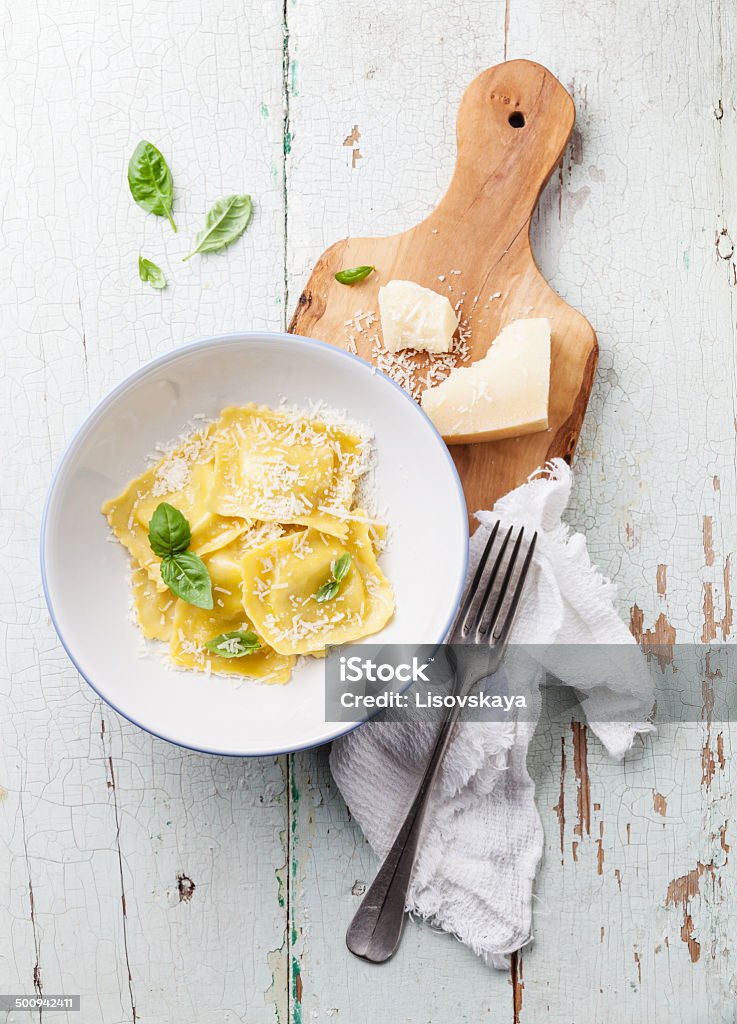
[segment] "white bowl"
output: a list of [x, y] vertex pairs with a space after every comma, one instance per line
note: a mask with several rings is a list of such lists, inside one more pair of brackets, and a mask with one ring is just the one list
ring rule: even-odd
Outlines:
[[418, 405], [394, 382], [361, 360], [329, 345], [284, 334], [244, 333], [211, 338], [178, 349], [146, 365], [123, 382], [96, 407], [72, 440], [51, 483], [44, 513], [41, 538], [41, 567], [45, 594], [55, 628], [72, 662], [95, 691], [127, 719], [159, 737], [200, 751], [244, 756], [282, 753], [321, 744], [351, 729], [353, 724], [325, 723], [323, 661], [309, 658], [285, 686], [233, 682], [227, 677], [175, 670], [154, 653], [141, 658], [141, 635], [130, 617], [128, 556], [122, 545], [114, 543], [99, 506], [144, 469], [149, 453], [180, 435], [194, 415], [216, 418], [224, 406], [256, 403], [275, 406], [285, 397], [290, 404], [304, 405], [320, 400], [370, 427], [375, 433], [377, 498], [392, 533], [381, 563], [395, 590], [397, 612], [379, 636], [382, 643], [434, 643], [444, 639], [460, 599], [466, 568], [468, 538], [466, 506], [460, 482], [445, 444]]

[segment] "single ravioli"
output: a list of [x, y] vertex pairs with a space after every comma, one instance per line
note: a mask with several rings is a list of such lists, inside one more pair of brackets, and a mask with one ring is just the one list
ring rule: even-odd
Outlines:
[[347, 532], [346, 518], [349, 512], [357, 479], [364, 470], [365, 440], [340, 427], [293, 415], [250, 405], [245, 407], [224, 409], [218, 424], [214, 486], [210, 494], [209, 509], [221, 515], [306, 526], [343, 538]]
[[190, 523], [192, 532], [191, 549], [201, 556], [225, 546], [247, 528], [248, 522], [243, 518], [222, 517], [208, 509], [208, 497], [213, 484], [215, 469], [215, 426], [211, 425], [203, 431], [193, 435], [168, 454], [157, 464], [129, 483], [121, 495], [105, 503], [101, 508], [115, 535], [161, 590], [165, 588], [160, 576], [160, 560], [151, 549], [148, 537], [148, 527], [156, 507], [164, 500], [183, 513]]
[[134, 609], [138, 624], [145, 637], [169, 642], [173, 633], [174, 616], [177, 599], [169, 590], [160, 590], [143, 567], [135, 565], [132, 571], [131, 582]]
[[[223, 633], [239, 630], [248, 631], [255, 628], [245, 614], [241, 593], [243, 583], [241, 564], [243, 553], [247, 549], [246, 534], [227, 546], [205, 557], [213, 586], [214, 609], [203, 610], [178, 599], [176, 603], [170, 647], [170, 657], [175, 664], [191, 669], [253, 678], [268, 683], [285, 683], [289, 681], [296, 659], [276, 652], [265, 643], [257, 652], [237, 658], [222, 658], [207, 651], [206, 643]], [[262, 640], [260, 632], [256, 627], [257, 633]]]
[[[311, 529], [292, 534], [247, 553], [243, 561], [243, 604], [257, 631], [275, 649], [284, 654], [321, 654], [327, 645], [346, 643], [379, 632], [395, 612], [392, 588], [377, 563], [370, 536], [371, 525], [366, 520], [355, 520], [348, 524], [345, 540]], [[352, 556], [351, 564], [336, 596], [331, 600], [320, 603], [314, 598], [317, 590], [331, 578], [333, 566], [347, 550]]]

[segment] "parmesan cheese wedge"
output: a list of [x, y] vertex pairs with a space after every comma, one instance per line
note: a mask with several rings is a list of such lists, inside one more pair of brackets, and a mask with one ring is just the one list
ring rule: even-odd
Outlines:
[[458, 320], [447, 297], [441, 295], [412, 281], [393, 280], [379, 290], [379, 304], [384, 345], [389, 352], [395, 353], [404, 349], [411, 349], [433, 353], [442, 353], [451, 351], [453, 335], [458, 326]]
[[426, 389], [422, 396], [421, 405], [445, 440], [451, 444], [501, 439], [545, 430], [548, 426], [548, 403], [550, 372], [550, 321], [545, 318], [515, 320], [501, 331], [484, 357], [467, 367], [456, 368], [439, 385]]

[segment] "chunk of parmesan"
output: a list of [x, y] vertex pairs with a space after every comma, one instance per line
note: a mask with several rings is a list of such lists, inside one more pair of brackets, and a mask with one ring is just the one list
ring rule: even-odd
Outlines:
[[426, 389], [422, 396], [421, 405], [445, 440], [450, 444], [484, 440], [492, 440], [532, 433], [547, 429], [550, 368], [550, 322], [547, 318], [518, 319], [503, 329], [494, 341], [484, 357], [468, 366], [453, 369], [448, 377], [437, 386]]
[[384, 345], [388, 351], [394, 353], [406, 349], [411, 349], [433, 353], [448, 353], [451, 349], [453, 335], [458, 326], [458, 319], [447, 297], [441, 295], [412, 281], [392, 280], [379, 290], [379, 305]]

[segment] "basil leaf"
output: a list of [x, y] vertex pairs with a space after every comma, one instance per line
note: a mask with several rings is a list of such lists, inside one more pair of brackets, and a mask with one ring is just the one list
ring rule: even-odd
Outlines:
[[364, 265], [339, 271], [334, 274], [335, 278], [339, 283], [350, 286], [363, 280], [368, 277], [371, 273], [375, 271], [375, 266]]
[[166, 555], [161, 563], [161, 573], [163, 581], [175, 596], [194, 606], [208, 610], [213, 608], [212, 586], [210, 576], [206, 566], [194, 552], [187, 551]]
[[138, 267], [140, 281], [151, 284], [153, 288], [160, 290], [166, 288], [167, 283], [163, 273], [159, 267], [151, 261], [139, 256]]
[[246, 229], [252, 216], [253, 206], [251, 197], [246, 194], [234, 194], [218, 200], [207, 214], [204, 229], [198, 233], [195, 239], [195, 248], [183, 261], [190, 259], [195, 254], [219, 250], [234, 242]]
[[319, 603], [323, 603], [331, 600], [338, 594], [340, 587], [339, 581], [331, 580], [321, 586], [314, 595], [314, 599]]
[[157, 506], [149, 523], [149, 543], [155, 554], [162, 558], [171, 555], [183, 552], [188, 548], [191, 541], [191, 530], [187, 519], [180, 511], [166, 502], [162, 502]]
[[333, 569], [333, 580], [339, 583], [344, 579], [350, 567], [352, 561], [352, 557], [350, 553], [346, 552], [337, 560]]
[[173, 180], [166, 161], [160, 151], [151, 142], [143, 141], [138, 144], [130, 159], [128, 167], [128, 181], [131, 194], [137, 204], [145, 210], [158, 216], [167, 217], [174, 231], [178, 231], [172, 216], [173, 192]]
[[206, 642], [205, 647], [212, 653], [222, 658], [239, 658], [253, 653], [261, 648], [261, 644], [254, 632], [238, 630], [224, 633]]

